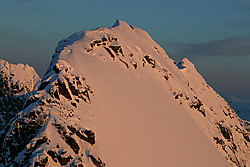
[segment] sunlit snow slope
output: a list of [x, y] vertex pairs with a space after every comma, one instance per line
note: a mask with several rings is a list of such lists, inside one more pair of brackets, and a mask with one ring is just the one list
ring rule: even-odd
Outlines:
[[20, 112], [19, 117], [10, 124], [4, 137], [3, 149], [1, 164], [8, 165], [22, 164], [36, 166], [87, 166], [136, 167], [140, 166], [147, 167], [164, 167], [168, 166], [185, 167], [204, 167], [249, 166], [249, 134], [245, 127], [249, 124], [241, 120], [229, 106], [205, 81], [196, 70], [193, 64], [187, 59], [183, 59], [178, 65], [168, 57], [164, 50], [143, 30], [118, 20], [112, 27], [79, 32], [59, 42], [49, 68], [42, 80], [37, 92], [26, 103], [27, 108]]

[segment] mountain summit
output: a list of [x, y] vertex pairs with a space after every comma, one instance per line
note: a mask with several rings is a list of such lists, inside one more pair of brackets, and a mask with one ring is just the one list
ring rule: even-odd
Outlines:
[[143, 30], [119, 20], [111, 27], [78, 32], [65, 39], [59, 41], [49, 67], [36, 91], [26, 100], [24, 109], [1, 130], [1, 148], [0, 164], [4, 166], [56, 166], [101, 167], [105, 166], [136, 167], [141, 166], [145, 167], [188, 166], [192, 167], [231, 166], [249, 166], [249, 147], [250, 141], [248, 127], [249, 123], [240, 119], [223, 98], [210, 87], [188, 59], [184, 59], [177, 65], [155, 41]]

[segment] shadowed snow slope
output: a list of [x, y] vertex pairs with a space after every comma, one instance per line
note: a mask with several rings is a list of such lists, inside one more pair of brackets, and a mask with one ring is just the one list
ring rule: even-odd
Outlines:
[[[175, 166], [182, 167], [241, 166], [248, 165], [249, 144], [250, 140], [246, 128], [248, 123], [242, 121], [228, 105], [205, 81], [196, 70], [193, 64], [187, 59], [183, 59], [177, 66], [174, 61], [170, 59], [162, 48], [143, 30], [129, 25], [119, 20], [111, 27], [79, 32], [59, 42], [49, 68], [42, 80], [37, 92], [26, 103], [26, 107], [9, 126], [3, 140], [4, 151], [0, 163], [5, 164], [27, 164], [35, 166], [71, 166], [87, 166], [136, 167], [140, 166], [147, 167], [158, 167]], [[28, 134], [25, 139], [23, 134]], [[27, 133], [28, 128], [31, 132]]]

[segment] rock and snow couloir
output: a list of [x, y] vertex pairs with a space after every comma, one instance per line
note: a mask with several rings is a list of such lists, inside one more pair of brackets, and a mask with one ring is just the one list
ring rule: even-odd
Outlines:
[[145, 31], [119, 20], [111, 27], [79, 32], [59, 42], [50, 65], [37, 90], [28, 99], [23, 110], [19, 112], [17, 117], [7, 124], [3, 129], [1, 135], [1, 152], [0, 165], [55, 166], [95, 166], [99, 167], [108, 166], [131, 167], [135, 166], [156, 167], [175, 166], [249, 166], [249, 146], [250, 142], [249, 133], [247, 129], [248, 123], [240, 119], [230, 107], [225, 100], [221, 97], [208, 85], [189, 60], [185, 58], [177, 65], [165, 52]]

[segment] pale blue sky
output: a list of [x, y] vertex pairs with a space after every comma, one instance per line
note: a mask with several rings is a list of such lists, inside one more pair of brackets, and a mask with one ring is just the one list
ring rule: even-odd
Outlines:
[[134, 26], [144, 29], [166, 50], [170, 57], [178, 61], [183, 57], [187, 57], [193, 61], [201, 74], [204, 76], [208, 83], [224, 96], [250, 96], [250, 71], [249, 67], [250, 61], [250, 0], [191, 0], [187, 1], [181, 0], [128, 0], [124, 1], [110, 0], [103, 1], [99, 0], [92, 1], [78, 0], [0, 0], [0, 59], [4, 59], [13, 63], [27, 63], [35, 67], [41, 76], [46, 70], [50, 62], [53, 53], [58, 41], [76, 32], [86, 29], [92, 29], [100, 26], [105, 27], [109, 27], [118, 19], [123, 20]]

